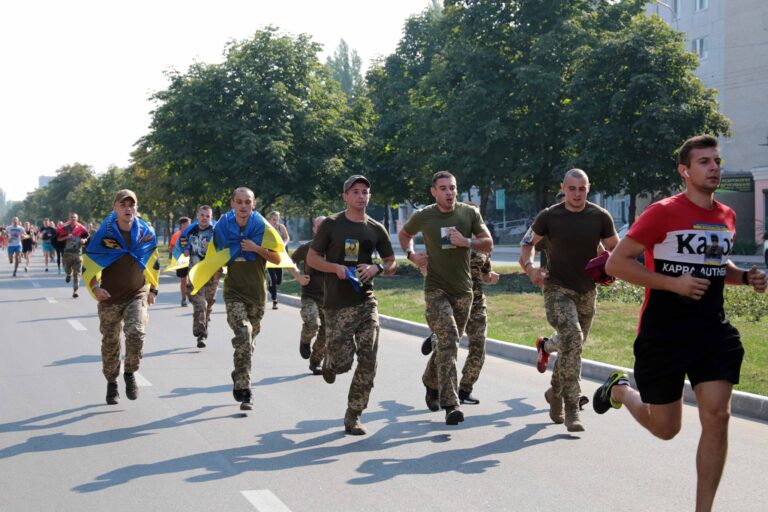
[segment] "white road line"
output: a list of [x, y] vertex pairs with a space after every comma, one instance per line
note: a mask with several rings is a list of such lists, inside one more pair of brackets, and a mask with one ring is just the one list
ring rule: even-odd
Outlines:
[[86, 331], [87, 329], [84, 325], [77, 320], [69, 319], [66, 321], [77, 331]]
[[58, 302], [55, 298], [51, 297], [46, 297], [46, 299], [49, 303], [54, 304], [56, 304]]
[[41, 288], [41, 286], [38, 282], [32, 281], [32, 286], [35, 288]]
[[244, 496], [255, 508], [259, 512], [291, 512], [289, 508], [276, 496], [270, 490], [251, 490], [249, 491], [240, 491]]
[[[151, 387], [152, 385], [150, 381], [149, 381], [138, 372], [134, 372], [134, 376], [138, 386], [141, 387]], [[121, 370], [124, 374], [124, 362], [121, 362]]]

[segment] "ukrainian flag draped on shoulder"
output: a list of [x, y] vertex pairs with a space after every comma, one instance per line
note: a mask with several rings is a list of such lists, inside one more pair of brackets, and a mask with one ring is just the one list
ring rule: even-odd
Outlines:
[[[189, 243], [189, 234], [198, 224], [197, 220], [196, 220], [182, 232], [173, 248], [169, 264], [164, 270], [166, 272], [189, 267], [190, 260], [189, 256], [185, 255], [184, 251], [188, 249]], [[216, 221], [211, 221], [211, 226], [215, 228]]]
[[134, 258], [143, 270], [147, 282], [154, 287], [158, 287], [159, 277], [159, 263], [157, 247], [157, 240], [153, 228], [144, 221], [138, 218], [134, 220], [130, 233], [130, 249], [126, 244], [117, 224], [117, 215], [113, 211], [105, 219], [97, 231], [92, 236], [83, 256], [83, 278], [90, 293], [95, 298], [91, 283], [95, 277], [97, 283], [100, 279], [102, 271], [127, 253]]
[[249, 239], [261, 247], [281, 254], [281, 262], [277, 265], [269, 265], [273, 267], [294, 267], [291, 257], [283, 257], [282, 253], [286, 252], [285, 247], [279, 234], [258, 212], [252, 212], [243, 231], [236, 221], [234, 209], [220, 218], [214, 229], [213, 238], [208, 246], [205, 259], [191, 268], [189, 278], [193, 288], [192, 295], [196, 294], [201, 287], [205, 285], [218, 270], [237, 258], [242, 258], [248, 261], [255, 261], [259, 256], [252, 252], [243, 252], [240, 245], [242, 240]]

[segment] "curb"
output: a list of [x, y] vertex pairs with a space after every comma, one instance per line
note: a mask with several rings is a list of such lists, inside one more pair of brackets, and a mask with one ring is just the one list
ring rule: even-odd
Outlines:
[[[743, 416], [750, 419], [768, 421], [768, 397], [740, 391], [733, 391], [731, 403], [731, 410], [732, 414]], [[500, 357], [535, 366], [537, 357], [537, 352], [535, 348], [502, 341], [490, 338], [486, 338], [486, 353]], [[603, 381], [616, 369], [622, 370], [628, 374], [632, 385], [636, 387], [633, 370], [586, 359], [582, 359], [582, 377], [598, 381]], [[423, 338], [429, 335], [431, 331], [427, 325], [383, 315], [379, 315], [380, 327]], [[695, 395], [689, 381], [685, 380], [684, 402], [692, 405], [696, 404]], [[282, 303], [295, 307], [300, 307], [300, 298], [295, 296], [278, 294]], [[468, 339], [464, 335], [461, 340], [461, 346], [466, 348]], [[550, 358], [552, 362], [556, 360], [557, 354], [552, 354]]]

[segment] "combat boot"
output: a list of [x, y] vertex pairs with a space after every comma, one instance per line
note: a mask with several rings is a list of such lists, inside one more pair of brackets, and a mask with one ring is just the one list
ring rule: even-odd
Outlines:
[[565, 426], [569, 432], [582, 432], [586, 430], [580, 420], [579, 413], [579, 395], [565, 400]]
[[544, 394], [546, 402], [550, 405], [549, 415], [552, 421], [557, 424], [561, 424], [564, 423], [563, 401], [562, 397], [555, 395], [553, 389], [550, 387]]
[[137, 384], [133, 373], [124, 373], [124, 377], [126, 389], [125, 388], [126, 394], [129, 400], [137, 400], [139, 392]]
[[344, 422], [345, 432], [352, 435], [364, 435], [368, 433], [360, 421], [361, 411], [356, 411], [348, 408], [344, 418]]
[[117, 383], [108, 383], [107, 388], [106, 400], [107, 404], [111, 405], [115, 405], [119, 403], [120, 396], [119, 394], [118, 387]]

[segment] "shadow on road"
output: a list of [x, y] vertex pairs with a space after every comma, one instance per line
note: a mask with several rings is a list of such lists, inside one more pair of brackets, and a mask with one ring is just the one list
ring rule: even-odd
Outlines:
[[[364, 414], [362, 419], [369, 425], [376, 421], [384, 421], [386, 425], [365, 438], [346, 437], [342, 429], [342, 419], [301, 421], [293, 429], [276, 431], [258, 435], [256, 444], [224, 450], [217, 450], [146, 464], [130, 465], [98, 476], [94, 481], [77, 486], [72, 489], [80, 493], [96, 492], [127, 483], [135, 479], [167, 474], [196, 471], [200, 474], [187, 478], [189, 482], [198, 483], [233, 477], [248, 472], [277, 471], [294, 468], [330, 464], [351, 453], [381, 452], [404, 446], [426, 443], [443, 445], [426, 456], [409, 459], [372, 459], [363, 463], [357, 470], [365, 476], [349, 480], [353, 484], [369, 484], [409, 474], [437, 474], [446, 472], [479, 473], [498, 465], [499, 461], [486, 458], [495, 454], [508, 453], [539, 444], [573, 437], [561, 434], [534, 440], [530, 439], [550, 424], [527, 424], [521, 429], [509, 432], [514, 427], [508, 420], [542, 412], [518, 399], [501, 402], [508, 407], [493, 414], [470, 416], [462, 426], [452, 427], [443, 424], [441, 414], [437, 422], [426, 418], [424, 410], [392, 401], [380, 402], [382, 410]], [[450, 441], [452, 431], [489, 427], [499, 427], [502, 438], [476, 447], [449, 450], [444, 444]], [[301, 441], [292, 440], [294, 436], [310, 437]], [[345, 439], [350, 442], [338, 446]]]
[[[102, 360], [101, 355], [81, 355], [74, 357], [55, 361], [45, 366], [46, 367], [52, 367], [81, 364], [101, 363]], [[179, 347], [177, 348], [167, 349], [143, 354], [143, 358], [158, 357], [173, 354], [195, 354], [200, 351], [186, 347]]]

